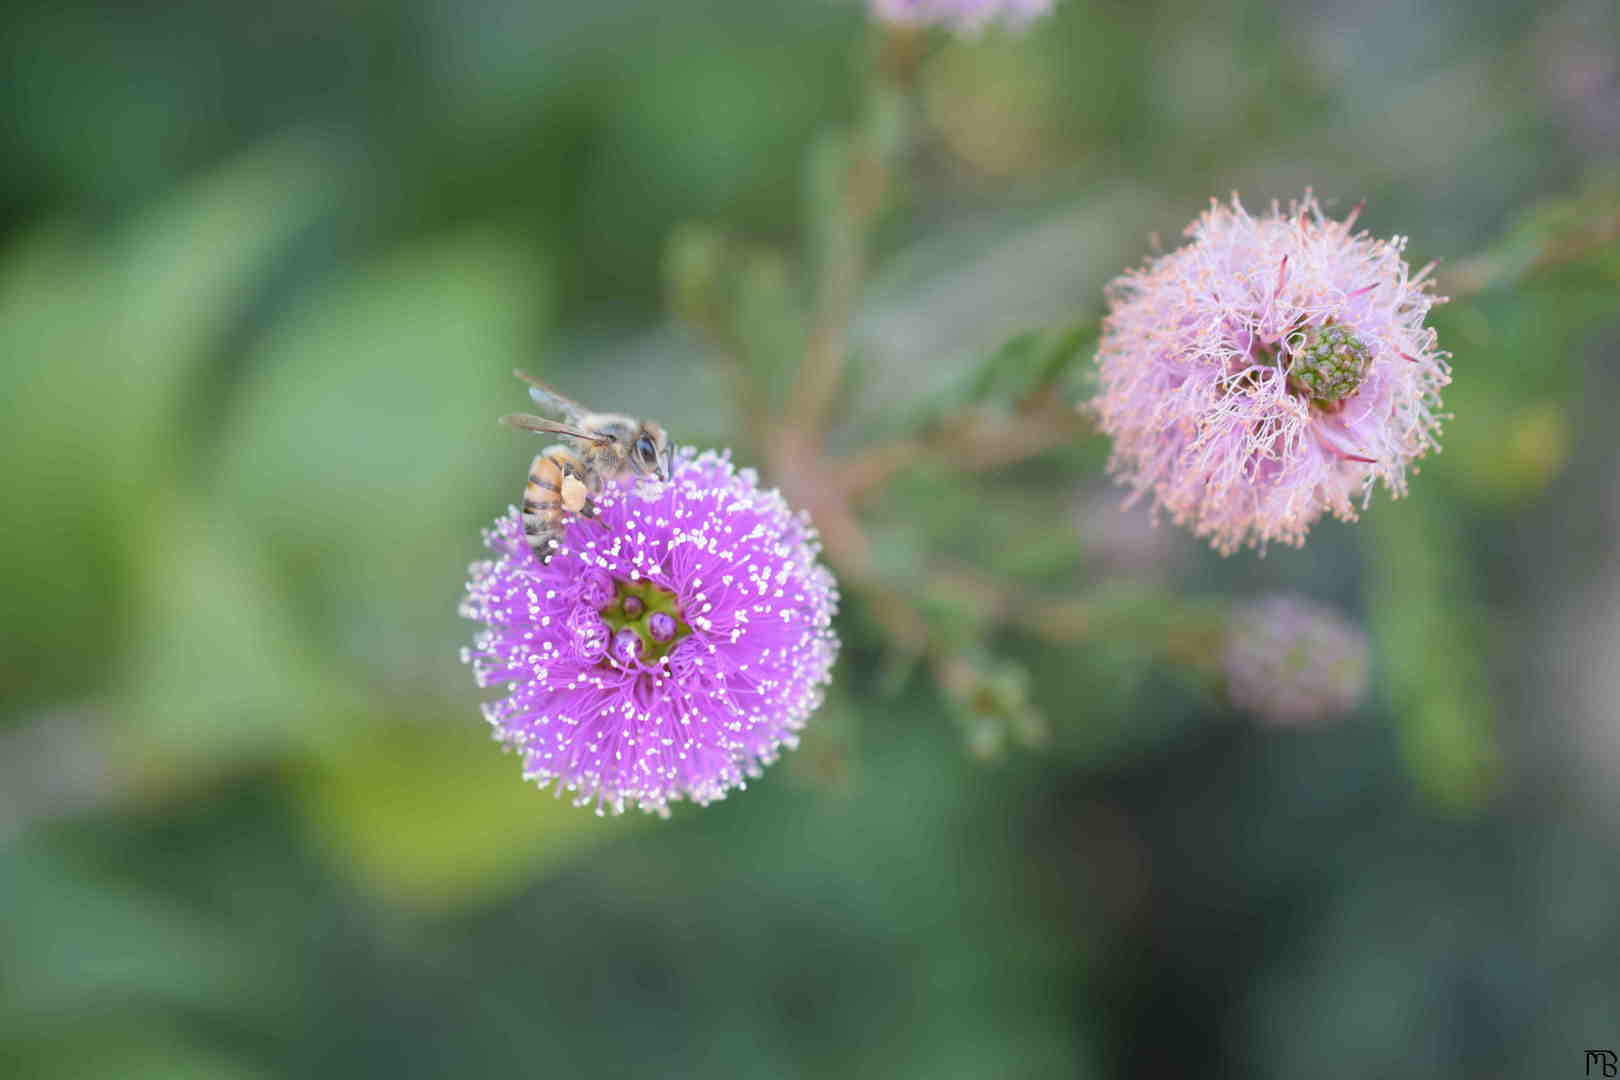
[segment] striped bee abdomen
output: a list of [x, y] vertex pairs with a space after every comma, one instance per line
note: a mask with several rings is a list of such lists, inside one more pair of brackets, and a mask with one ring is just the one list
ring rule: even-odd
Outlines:
[[560, 436], [567, 442], [547, 447], [532, 462], [521, 512], [528, 541], [542, 562], [547, 562], [562, 538], [565, 519], [571, 521], [570, 515], [599, 522], [596, 498], [609, 484], [622, 477], [668, 483], [674, 468], [674, 451], [662, 426], [615, 413], [594, 413], [519, 370], [513, 374], [530, 385], [530, 395], [538, 405], [565, 418], [561, 421], [517, 412], [501, 418], [502, 422], [524, 431]]
[[579, 481], [573, 479], [576, 465], [571, 454], [559, 447], [552, 447], [535, 457], [530, 468], [522, 504], [522, 514], [525, 532], [530, 544], [543, 563], [548, 560], [562, 535], [565, 509], [563, 494], [565, 486]]

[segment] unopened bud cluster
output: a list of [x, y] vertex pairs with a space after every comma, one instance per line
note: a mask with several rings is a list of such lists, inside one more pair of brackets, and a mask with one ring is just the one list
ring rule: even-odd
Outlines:
[[1312, 326], [1296, 335], [1288, 371], [1291, 386], [1308, 397], [1320, 402], [1336, 402], [1355, 393], [1366, 377], [1372, 360], [1372, 353], [1363, 342], [1342, 325]]
[[1362, 632], [1335, 612], [1294, 594], [1274, 594], [1245, 605], [1232, 615], [1224, 659], [1228, 693], [1234, 704], [1256, 715], [1263, 722], [1278, 726], [1297, 726], [1328, 720], [1349, 712], [1362, 701], [1367, 686], [1367, 645]]
[[612, 633], [612, 654], [623, 663], [640, 662], [654, 665], [671, 651], [678, 641], [691, 633], [691, 628], [681, 619], [678, 599], [673, 592], [650, 581], [633, 581], [619, 580], [614, 583], [615, 594], [613, 600], [599, 609], [598, 614]]

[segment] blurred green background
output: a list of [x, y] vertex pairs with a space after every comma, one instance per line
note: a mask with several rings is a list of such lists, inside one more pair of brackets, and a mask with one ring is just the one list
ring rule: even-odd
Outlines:
[[1435, 319], [1456, 366], [1443, 453], [1357, 525], [1321, 524], [1305, 548], [1223, 559], [1119, 500], [1094, 437], [939, 501], [940, 476], [910, 479], [873, 516], [878, 553], [897, 565], [982, 527], [1000, 569], [1058, 597], [1093, 587], [1126, 609], [1169, 595], [1204, 604], [1289, 587], [1346, 612], [1372, 635], [1374, 688], [1359, 715], [1321, 732], [1263, 731], [1143, 634], [1095, 632], [1065, 648], [1005, 632], [993, 644], [1030, 673], [1048, 744], [981, 763], [928, 680], [898, 669], [857, 598], [846, 605], [837, 687], [798, 752], [722, 804], [657, 820], [600, 820], [523, 784], [480, 720], [455, 608], [482, 527], [515, 499], [532, 445], [493, 421], [524, 402], [507, 371], [521, 364], [590, 402], [655, 416], [687, 442], [748, 448], [727, 377], [699, 336], [663, 314], [664, 244], [686, 222], [720, 225], [763, 303], [802, 291], [804, 160], [817, 132], [851, 122], [863, 18], [856, 3], [666, 0], [114, 5], [69, 1], [0, 11], [0, 506], [0, 1072], [15, 1077], [864, 1076], [1579, 1076], [1585, 1048], [1620, 1047], [1620, 482], [1620, 257], [1612, 242], [1569, 255], [1556, 241], [1620, 206], [1620, 27], [1611, 3], [1061, 3], [1029, 35], [938, 43], [919, 72], [919, 142], [854, 327], [854, 379], [835, 441], [853, 447], [901, 427], [1013, 334], [1095, 317], [1102, 283], [1234, 187], [1254, 206], [1313, 187], [1339, 213], [1365, 196], [1363, 222], [1471, 293]]

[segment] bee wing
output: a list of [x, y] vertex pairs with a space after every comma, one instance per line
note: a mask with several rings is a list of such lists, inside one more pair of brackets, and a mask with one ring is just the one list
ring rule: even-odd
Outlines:
[[571, 422], [577, 422], [582, 418], [590, 414], [590, 410], [561, 394], [531, 375], [514, 368], [513, 375], [528, 384], [530, 396], [539, 407], [561, 413]]
[[501, 418], [501, 422], [520, 429], [536, 432], [562, 435], [595, 443], [601, 443], [613, 441], [608, 436], [593, 435], [555, 421], [527, 414], [509, 414]]

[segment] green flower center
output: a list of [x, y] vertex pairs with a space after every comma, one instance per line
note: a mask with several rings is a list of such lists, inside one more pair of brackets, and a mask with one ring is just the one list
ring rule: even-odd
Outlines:
[[1289, 384], [1292, 389], [1318, 402], [1331, 403], [1339, 401], [1355, 393], [1364, 380], [1370, 368], [1371, 352], [1363, 342], [1344, 327], [1330, 324], [1309, 326], [1291, 339], [1290, 360], [1288, 371]]
[[615, 580], [617, 597], [598, 612], [610, 631], [610, 641], [622, 630], [628, 629], [637, 634], [641, 644], [639, 659], [643, 664], [653, 665], [670, 652], [677, 643], [693, 631], [682, 617], [678, 601], [674, 593], [650, 581], [635, 582]]

